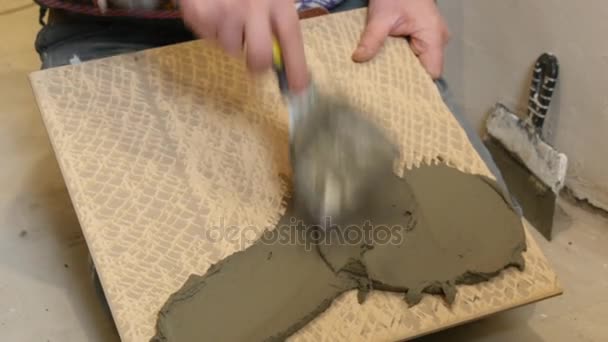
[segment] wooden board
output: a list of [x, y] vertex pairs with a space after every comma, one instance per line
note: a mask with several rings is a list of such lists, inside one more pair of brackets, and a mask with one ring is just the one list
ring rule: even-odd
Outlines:
[[[250, 245], [266, 227], [273, 227], [283, 211], [284, 180], [290, 177], [287, 149], [287, 115], [272, 74], [254, 78], [246, 74], [242, 61], [230, 58], [204, 42], [198, 41], [31, 73], [30, 80], [55, 152], [122, 339], [127, 342], [148, 340], [153, 334], [157, 312], [169, 295], [178, 289], [191, 273], [203, 274], [211, 264]], [[308, 60], [321, 91], [343, 94], [383, 127], [402, 150], [396, 171], [441, 159], [466, 172], [492, 176], [404, 40], [391, 38], [379, 56], [368, 64], [355, 64], [349, 59], [366, 19], [364, 9], [305, 20], [303, 27]], [[556, 276], [532, 237], [527, 233], [526, 271], [507, 270], [488, 282], [472, 286], [459, 286], [455, 303], [450, 308], [438, 297], [426, 296], [421, 303], [409, 309], [400, 296], [374, 291], [363, 305], [358, 305], [355, 292], [342, 296], [323, 314], [292, 337], [296, 340], [309, 341], [399, 340], [418, 336], [562, 293]], [[236, 227], [237, 234], [221, 235], [229, 227]]]

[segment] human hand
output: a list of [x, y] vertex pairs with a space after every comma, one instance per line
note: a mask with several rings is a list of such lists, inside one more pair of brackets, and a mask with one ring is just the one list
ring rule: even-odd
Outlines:
[[373, 58], [379, 51], [388, 36], [409, 37], [412, 50], [418, 57], [423, 66], [433, 79], [439, 78], [443, 70], [444, 49], [449, 39], [449, 34], [445, 22], [440, 13], [434, 0], [369, 0], [367, 24], [361, 37], [359, 44], [352, 57], [355, 62], [365, 62]]
[[299, 23], [298, 15], [293, 1], [289, 0], [181, 0], [180, 5], [184, 21], [198, 37], [215, 41], [230, 55], [237, 56], [242, 53], [244, 43], [246, 46], [245, 53], [248, 68], [253, 72], [265, 71], [272, 66], [272, 51], [273, 37], [277, 38], [281, 48], [290, 90], [296, 92], [303, 90], [307, 87], [309, 80], [309, 75], [305, 59], [304, 48]]

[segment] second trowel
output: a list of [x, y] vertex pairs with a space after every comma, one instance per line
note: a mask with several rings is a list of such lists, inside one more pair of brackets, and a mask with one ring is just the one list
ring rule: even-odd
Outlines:
[[280, 46], [275, 41], [273, 55], [273, 62], [281, 92], [286, 99], [289, 111], [289, 150], [291, 163], [294, 171], [294, 203], [308, 214], [310, 219], [323, 227], [327, 223], [338, 224], [352, 213], [362, 209], [366, 203], [368, 191], [386, 175], [390, 174], [397, 150], [380, 128], [375, 125], [356, 110], [344, 99], [320, 93], [312, 80], [305, 91], [295, 94], [289, 91]]

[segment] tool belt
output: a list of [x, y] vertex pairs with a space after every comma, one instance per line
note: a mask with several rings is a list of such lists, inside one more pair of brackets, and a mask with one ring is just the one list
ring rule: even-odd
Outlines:
[[[33, 0], [44, 9], [52, 9], [95, 16], [116, 17], [132, 17], [158, 19], [177, 19], [181, 18], [179, 6], [179, 0], [133, 1], [92, 0]], [[320, 11], [325, 12], [342, 2], [344, 0], [293, 0], [297, 10], [306, 17], [311, 16], [311, 13], [318, 15]], [[121, 7], [116, 5], [116, 3], [128, 3], [127, 7]], [[147, 7], [141, 4], [147, 2]], [[154, 3], [154, 7], [149, 5]]]

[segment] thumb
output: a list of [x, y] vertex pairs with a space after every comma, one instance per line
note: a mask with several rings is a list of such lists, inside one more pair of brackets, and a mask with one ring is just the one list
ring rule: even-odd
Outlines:
[[351, 58], [356, 62], [365, 62], [370, 60], [378, 53], [391, 30], [391, 25], [386, 20], [374, 19], [368, 22], [361, 37], [358, 45]]

